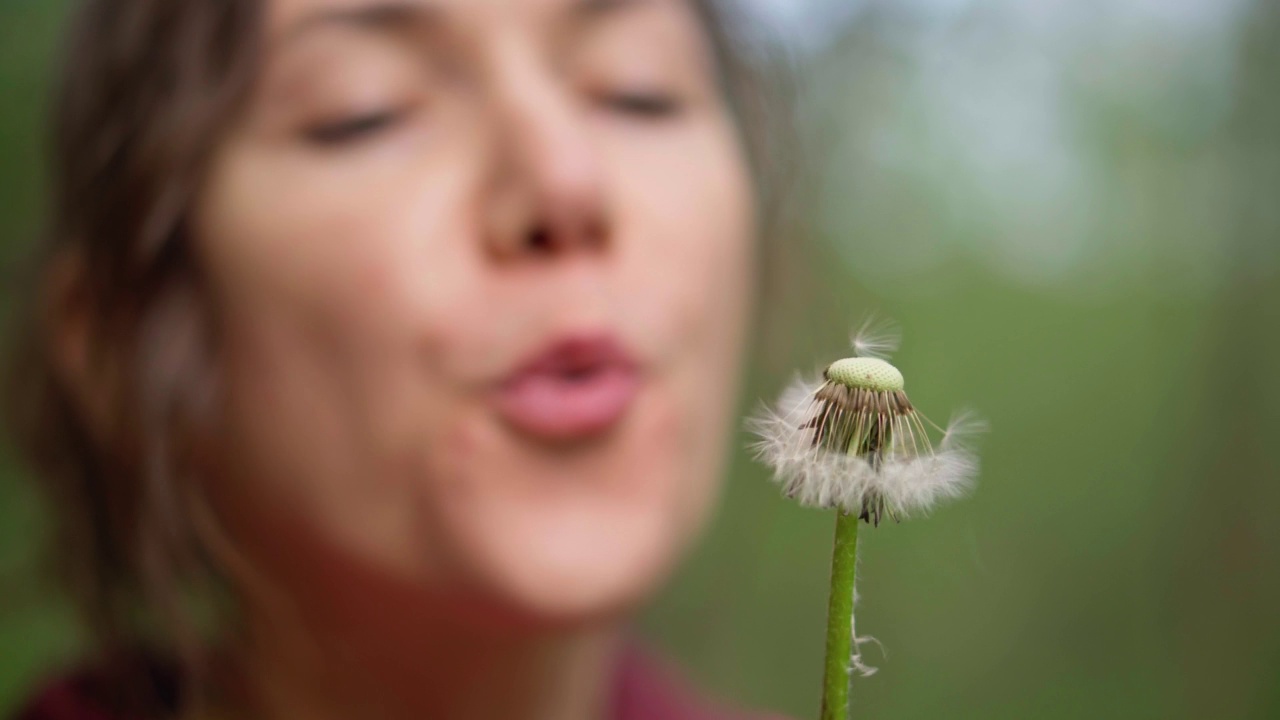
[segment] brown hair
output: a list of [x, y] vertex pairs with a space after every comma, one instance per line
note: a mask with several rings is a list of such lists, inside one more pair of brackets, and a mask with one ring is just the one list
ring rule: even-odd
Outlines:
[[[17, 442], [52, 510], [55, 569], [90, 627], [95, 646], [111, 654], [147, 644], [194, 661], [195, 638], [184, 592], [217, 576], [197, 535], [185, 493], [196, 484], [182, 481], [181, 426], [207, 406], [215, 339], [197, 268], [189, 253], [187, 217], [210, 155], [249, 92], [259, 50], [263, 0], [85, 0], [71, 27], [53, 109], [49, 227], [36, 256], [11, 374], [9, 418]], [[776, 174], [765, 144], [768, 97], [709, 0], [695, 2], [719, 54], [727, 93], [742, 123], [757, 179]], [[88, 328], [84, 352], [92, 403], [70, 379], [53, 349], [59, 332], [74, 318]], [[58, 286], [69, 265], [76, 266], [76, 288]]]
[[[200, 363], [191, 361], [207, 341], [208, 316], [200, 312], [197, 274], [187, 252], [185, 214], [198, 187], [205, 162], [247, 91], [255, 58], [260, 8], [257, 0], [90, 0], [81, 6], [69, 32], [52, 111], [48, 228], [36, 252], [9, 380], [9, 419], [18, 448], [32, 468], [52, 512], [54, 568], [86, 620], [98, 647], [107, 652], [150, 641], [172, 643], [191, 633], [183, 618], [182, 587], [199, 571], [199, 549], [182, 514], [171, 439], [173, 423], [199, 403]], [[83, 354], [95, 407], [85, 407], [85, 388], [73, 387], [52, 348], [72, 316], [87, 329]], [[75, 264], [75, 288], [63, 282]]]

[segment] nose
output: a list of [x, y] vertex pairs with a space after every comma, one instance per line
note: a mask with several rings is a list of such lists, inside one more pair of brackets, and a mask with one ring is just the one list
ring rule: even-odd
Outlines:
[[582, 108], [551, 72], [541, 70], [533, 59], [512, 54], [499, 66], [491, 97], [494, 118], [490, 191], [486, 201], [485, 241], [494, 256], [504, 259], [604, 252], [611, 240], [601, 160]]

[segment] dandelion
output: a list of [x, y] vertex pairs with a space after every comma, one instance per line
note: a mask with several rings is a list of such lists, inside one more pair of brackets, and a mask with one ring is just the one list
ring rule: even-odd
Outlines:
[[[757, 457], [771, 467], [784, 495], [808, 507], [837, 510], [837, 518], [833, 552], [822, 713], [823, 720], [843, 720], [848, 716], [850, 679], [854, 670], [866, 676], [876, 671], [863, 663], [858, 646], [872, 639], [858, 637], [853, 629], [858, 533], [860, 520], [877, 527], [886, 518], [897, 520], [929, 510], [941, 500], [962, 496], [976, 475], [978, 463], [963, 441], [980, 427], [969, 415], [956, 416], [946, 429], [935, 426], [917, 411], [907, 396], [903, 374], [884, 358], [898, 346], [895, 338], [868, 324], [851, 339], [855, 356], [831, 362], [818, 381], [795, 380], [774, 408], [765, 408], [749, 425], [758, 439], [753, 448]], [[930, 439], [930, 428], [942, 436], [936, 447]]]

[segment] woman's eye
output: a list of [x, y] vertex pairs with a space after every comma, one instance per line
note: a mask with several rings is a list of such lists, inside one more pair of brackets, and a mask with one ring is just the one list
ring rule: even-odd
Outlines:
[[312, 126], [305, 129], [304, 134], [307, 140], [317, 145], [332, 146], [345, 144], [371, 137], [391, 127], [401, 119], [401, 113], [397, 111], [381, 111], [352, 116], [335, 121]]
[[659, 119], [673, 116], [679, 113], [681, 106], [680, 100], [674, 95], [660, 92], [618, 92], [602, 94], [600, 100], [606, 107], [624, 114], [649, 119]]

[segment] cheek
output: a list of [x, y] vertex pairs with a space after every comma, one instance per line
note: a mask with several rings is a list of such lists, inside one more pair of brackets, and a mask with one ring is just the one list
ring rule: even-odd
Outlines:
[[[463, 183], [414, 168], [398, 174], [339, 185], [317, 172], [294, 172], [252, 156], [228, 163], [213, 178], [201, 216], [218, 221], [200, 224], [200, 253], [211, 277], [220, 312], [225, 414], [221, 435], [227, 473], [219, 491], [232, 512], [254, 511], [265, 527], [289, 517], [309, 526], [313, 535], [404, 572], [422, 572], [421, 499], [412, 481], [423, 439], [439, 432], [463, 400], [433, 369], [443, 348], [452, 347], [457, 323], [467, 321], [479, 267], [466, 237]], [[270, 532], [254, 533], [261, 552], [270, 553]]]
[[713, 126], [689, 137], [684, 153], [630, 153], [621, 164], [627, 170], [618, 183], [628, 194], [622, 219], [637, 238], [620, 249], [628, 270], [622, 280], [628, 295], [645, 300], [628, 305], [633, 325], [667, 337], [664, 343], [680, 361], [674, 364], [673, 390], [707, 437], [722, 439], [740, 376], [743, 350], [753, 298], [756, 257], [752, 191], [746, 166], [728, 127]]
[[613, 148], [614, 184], [620, 189], [617, 214], [623, 235], [619, 246], [627, 291], [647, 300], [633, 311], [675, 320], [684, 336], [720, 359], [735, 355], [749, 307], [755, 263], [755, 223], [750, 176], [731, 127], [717, 121], [707, 120], [679, 135], [679, 149], [656, 150], [659, 139], [629, 139]]
[[[247, 147], [218, 165], [201, 211], [200, 255], [214, 281], [222, 304], [231, 312], [255, 313], [264, 308], [281, 307], [308, 314], [307, 321], [345, 329], [366, 327], [373, 331], [392, 327], [443, 297], [462, 300], [480, 270], [475, 244], [462, 241], [471, 229], [464, 224], [474, 179], [459, 169], [468, 167], [446, 153], [432, 152], [430, 162], [410, 163], [376, 157], [359, 163], [281, 159]], [[422, 282], [429, 272], [432, 282]]]

